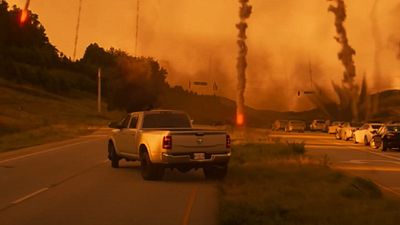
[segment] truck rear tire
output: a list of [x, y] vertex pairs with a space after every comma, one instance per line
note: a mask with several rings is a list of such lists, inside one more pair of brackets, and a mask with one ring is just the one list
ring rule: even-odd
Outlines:
[[108, 147], [108, 151], [109, 155], [108, 157], [111, 162], [112, 169], [113, 168], [119, 168], [119, 161], [120, 159], [115, 150], [115, 148], [113, 144], [111, 143], [109, 143]]
[[162, 165], [157, 165], [152, 163], [149, 156], [147, 151], [146, 151], [142, 153], [140, 157], [141, 167], [141, 174], [144, 180], [160, 180], [162, 179], [164, 175], [164, 171], [165, 171]]
[[204, 176], [205, 174], [206, 179], [214, 180], [218, 180], [223, 179], [226, 177], [228, 170], [228, 168], [226, 164], [222, 164], [224, 165], [216, 165], [208, 166], [203, 168]]

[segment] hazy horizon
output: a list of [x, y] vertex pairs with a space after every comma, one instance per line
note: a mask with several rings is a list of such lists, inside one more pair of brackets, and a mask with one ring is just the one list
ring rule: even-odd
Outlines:
[[[309, 65], [311, 65], [313, 81], [332, 90], [330, 85], [331, 81], [341, 83], [343, 68], [337, 57], [339, 46], [334, 39], [335, 34], [334, 17], [327, 10], [330, 2], [318, 0], [299, 1], [295, 0], [282, 1], [276, 0], [250, 0], [254, 11], [249, 20], [248, 39], [249, 50], [247, 78], [246, 104], [257, 109], [290, 110], [301, 110], [308, 109], [313, 106], [306, 98], [297, 96], [297, 90], [311, 90]], [[237, 31], [234, 25], [239, 21], [238, 12], [239, 2], [224, 0], [217, 1], [205, 0], [186, 1], [182, 0], [148, 0], [141, 3], [138, 55], [155, 57], [169, 70], [168, 81], [171, 85], [180, 85], [187, 89], [189, 81], [208, 81], [211, 85], [215, 81], [219, 87], [218, 94], [235, 100], [236, 95], [236, 83]], [[400, 9], [400, 3], [394, 0], [378, 1], [375, 28], [372, 22], [371, 12], [374, 0], [347, 0], [348, 17], [346, 23], [350, 44], [357, 52], [355, 59], [358, 82], [364, 75], [368, 78], [371, 92], [387, 89], [400, 89], [400, 60], [396, 58], [399, 53], [400, 32], [395, 29], [397, 27], [396, 14]], [[88, 45], [95, 42], [107, 49], [111, 47], [122, 49], [134, 55], [136, 24], [136, 0], [123, 0], [111, 2], [102, 0], [95, 1], [83, 0], [77, 56], [79, 59]], [[68, 56], [72, 57], [79, 0], [57, 0], [45, 2], [32, 0], [30, 8], [44, 25], [51, 42], [62, 52]], [[24, 6], [26, 0], [7, 0], [10, 5]], [[212, 87], [207, 90], [199, 90], [200, 93], [212, 93]], [[372, 30], [376, 31], [374, 36]]]

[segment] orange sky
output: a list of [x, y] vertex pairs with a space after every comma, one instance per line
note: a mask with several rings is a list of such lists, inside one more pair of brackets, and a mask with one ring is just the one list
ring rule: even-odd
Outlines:
[[[310, 88], [308, 63], [312, 64], [313, 80], [330, 89], [331, 79], [340, 83], [343, 69], [336, 56], [340, 46], [333, 39], [335, 34], [333, 15], [327, 12], [328, 2], [323, 0], [249, 0], [255, 9], [249, 21], [248, 39], [249, 51], [248, 86], [246, 93], [246, 102], [251, 106], [264, 109], [295, 110], [307, 109], [311, 106], [306, 98], [297, 96], [297, 90], [306, 90]], [[234, 25], [238, 20], [238, 0], [141, 0], [141, 13], [139, 39], [139, 55], [156, 57], [170, 72], [168, 79], [171, 84], [187, 86], [189, 80], [216, 82], [220, 88], [218, 94], [234, 99], [236, 83], [235, 61], [237, 56], [236, 37], [237, 32]], [[382, 41], [379, 54], [374, 54], [376, 43], [373, 38], [370, 13], [374, 0], [348, 0], [348, 18], [346, 24], [351, 45], [356, 49], [357, 53], [355, 57], [358, 79], [366, 74], [372, 92], [381, 89], [400, 88], [400, 60], [396, 59], [397, 49], [396, 41], [400, 40], [399, 24], [396, 20], [400, 9], [398, 0], [379, 0], [377, 12], [377, 22]], [[136, 13], [136, 0], [119, 0], [115, 1], [97, 0], [83, 0], [81, 27], [77, 54], [80, 58], [89, 43], [96, 42], [105, 48], [116, 47], [134, 54]], [[79, 0], [31, 0], [31, 9], [40, 16], [40, 20], [45, 26], [51, 42], [67, 55], [72, 56], [75, 30]], [[382, 67], [380, 87], [376, 87], [374, 80], [375, 55]], [[25, 0], [10, 0], [7, 2], [23, 7]], [[197, 91], [204, 93], [211, 93], [210, 89]]]

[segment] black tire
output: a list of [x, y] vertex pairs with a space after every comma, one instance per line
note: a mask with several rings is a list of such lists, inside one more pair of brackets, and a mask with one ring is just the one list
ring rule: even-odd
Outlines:
[[146, 180], [160, 180], [163, 178], [164, 174], [164, 167], [161, 165], [157, 165], [152, 163], [149, 156], [147, 151], [141, 153], [140, 159], [141, 165], [141, 174], [143, 179]]
[[372, 138], [372, 140], [370, 142], [370, 147], [373, 149], [379, 149], [380, 146], [377, 145], [375, 139], [376, 138]]
[[369, 144], [367, 137], [365, 135], [364, 140], [364, 145], [366, 146], [370, 145]]
[[225, 178], [227, 174], [228, 170], [228, 166], [225, 164], [221, 165], [217, 165], [209, 166], [203, 168], [204, 176], [205, 174], [206, 179], [213, 180], [220, 180]]
[[349, 141], [350, 139], [347, 134], [347, 133], [346, 131], [344, 139], [345, 141]]
[[382, 140], [382, 151], [387, 151], [388, 149], [387, 143], [386, 142]]
[[113, 168], [119, 168], [119, 164], [120, 158], [117, 154], [115, 150], [115, 148], [113, 144], [111, 143], [109, 143], [108, 148], [108, 152], [109, 156], [108, 157], [111, 162], [112, 169]]

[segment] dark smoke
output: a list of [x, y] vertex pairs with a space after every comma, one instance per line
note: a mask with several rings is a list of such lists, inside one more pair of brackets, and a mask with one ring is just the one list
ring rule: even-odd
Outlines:
[[340, 87], [334, 84], [334, 88], [340, 100], [340, 109], [349, 112], [352, 116], [352, 120], [359, 120], [358, 99], [358, 95], [359, 87], [355, 84], [354, 80], [356, 76], [356, 70], [353, 58], [356, 52], [350, 45], [348, 40], [346, 28], [343, 26], [347, 16], [346, 12], [346, 8], [344, 0], [327, 0], [330, 1], [336, 2], [336, 6], [331, 4], [327, 10], [335, 15], [335, 24], [337, 35], [335, 39], [342, 47], [341, 51], [338, 53], [338, 57], [344, 67], [345, 70], [343, 74], [342, 87]]
[[356, 76], [356, 71], [354, 62], [353, 57], [357, 52], [350, 46], [348, 41], [347, 32], [344, 26], [345, 21], [347, 16], [346, 11], [344, 0], [327, 0], [329, 1], [333, 1], [337, 3], [337, 6], [331, 5], [329, 6], [328, 11], [334, 13], [335, 17], [335, 24], [337, 35], [335, 38], [338, 43], [341, 44], [342, 48], [338, 55], [338, 57], [342, 63], [345, 68], [343, 80], [343, 84], [348, 86], [350, 88], [354, 88], [354, 79]]
[[78, 41], [79, 34], [80, 22], [81, 14], [82, 4], [82, 0], [79, 0], [78, 16], [77, 21], [75, 37], [74, 43], [73, 60], [77, 59], [76, 58], [76, 54]]
[[310, 98], [315, 105], [331, 119], [350, 121], [356, 121], [367, 120], [372, 117], [375, 112], [377, 102], [371, 99], [367, 92], [368, 88], [365, 75], [362, 82], [361, 88], [356, 84], [355, 84], [356, 70], [353, 58], [356, 52], [349, 44], [349, 42], [344, 24], [346, 17], [346, 8], [344, 0], [327, 0], [330, 1], [336, 2], [336, 5], [330, 5], [328, 10], [335, 15], [335, 24], [337, 35], [335, 38], [342, 48], [338, 55], [339, 60], [342, 62], [345, 70], [343, 76], [342, 85], [340, 86], [332, 82], [333, 88], [340, 102], [338, 103], [331, 99], [324, 89], [316, 85], [316, 93], [319, 93]]
[[28, 10], [30, 4], [30, 0], [27, 0], [25, 5], [24, 10]]
[[249, 0], [239, 0], [240, 4], [241, 4], [239, 12], [240, 22], [236, 26], [239, 31], [237, 44], [239, 48], [239, 54], [237, 60], [238, 84], [237, 108], [238, 123], [243, 123], [244, 107], [245, 101], [244, 97], [244, 93], [246, 88], [246, 78], [247, 58], [246, 60], [248, 49], [246, 43], [247, 36], [246, 35], [246, 31], [248, 27], [246, 21], [250, 16], [252, 12], [252, 6], [248, 5]]
[[378, 89], [380, 87], [381, 75], [381, 65], [380, 60], [383, 46], [382, 41], [381, 33], [378, 21], [377, 13], [379, 0], [374, 0], [370, 16], [372, 27], [371, 25], [372, 30], [372, 34], [374, 39], [375, 44], [374, 61], [374, 71], [375, 85]]

